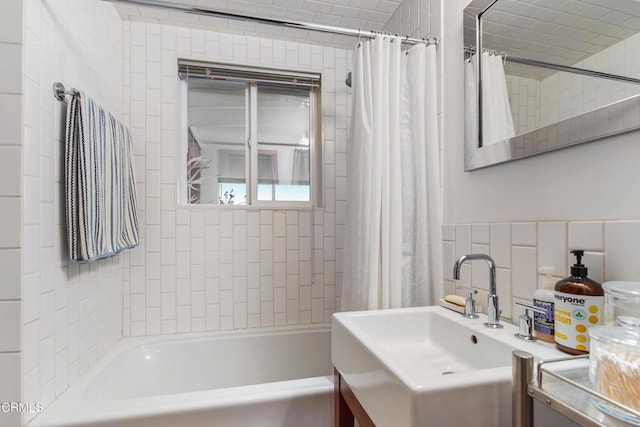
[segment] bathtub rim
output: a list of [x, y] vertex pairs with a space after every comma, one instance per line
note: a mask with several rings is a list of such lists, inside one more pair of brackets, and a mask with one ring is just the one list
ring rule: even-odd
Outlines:
[[96, 412], [100, 412], [100, 421], [113, 422], [120, 420], [218, 408], [228, 406], [289, 399], [298, 396], [308, 396], [320, 393], [333, 393], [333, 375], [329, 372], [322, 376], [216, 389], [123, 399], [101, 400], [87, 398], [87, 391], [115, 359], [134, 348], [158, 343], [217, 339], [299, 333], [304, 332], [331, 332], [331, 323], [320, 324], [276, 326], [267, 328], [183, 333], [168, 335], [133, 337], [123, 337], [100, 359], [39, 414], [28, 423], [28, 427], [52, 426], [70, 426], [97, 421]]

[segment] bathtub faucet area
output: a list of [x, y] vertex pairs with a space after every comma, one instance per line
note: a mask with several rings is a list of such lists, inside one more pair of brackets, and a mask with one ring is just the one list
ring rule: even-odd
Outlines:
[[496, 329], [504, 327], [500, 322], [500, 312], [497, 292], [496, 277], [496, 270], [495, 263], [489, 255], [483, 254], [468, 254], [460, 257], [454, 264], [453, 276], [455, 280], [460, 280], [460, 270], [463, 263], [467, 261], [482, 260], [486, 261], [489, 267], [490, 281], [490, 290], [487, 299], [487, 315], [488, 319], [484, 326]]

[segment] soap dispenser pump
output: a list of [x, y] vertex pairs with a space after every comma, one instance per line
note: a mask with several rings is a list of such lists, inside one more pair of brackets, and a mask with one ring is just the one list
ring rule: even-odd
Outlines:
[[600, 284], [587, 277], [588, 269], [581, 261], [584, 254], [584, 250], [574, 250], [569, 252], [576, 256], [577, 261], [571, 268], [571, 275], [557, 282], [554, 289], [555, 293], [555, 341], [559, 350], [576, 355], [587, 354], [589, 350], [589, 336], [587, 331], [591, 327], [602, 323], [604, 307], [604, 290]]

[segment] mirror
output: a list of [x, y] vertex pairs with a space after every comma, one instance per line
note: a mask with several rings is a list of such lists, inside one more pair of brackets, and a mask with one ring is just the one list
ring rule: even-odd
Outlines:
[[[533, 2], [518, 0], [473, 0], [464, 11], [465, 86], [465, 170], [469, 171], [633, 130], [640, 127], [640, 9], [640, 2], [633, 0], [618, 0], [611, 2], [592, 0], [540, 0]], [[483, 51], [483, 55], [470, 57], [477, 51]]]

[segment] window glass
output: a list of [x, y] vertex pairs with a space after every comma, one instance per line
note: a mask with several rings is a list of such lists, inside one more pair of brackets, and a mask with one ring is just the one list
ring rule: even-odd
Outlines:
[[310, 201], [310, 95], [309, 90], [258, 85], [257, 137], [258, 141], [258, 201]]
[[245, 82], [222, 81], [203, 79], [189, 79], [188, 108], [189, 143], [187, 157], [187, 168], [189, 196], [189, 204], [231, 204], [240, 205], [246, 203], [246, 129]]

